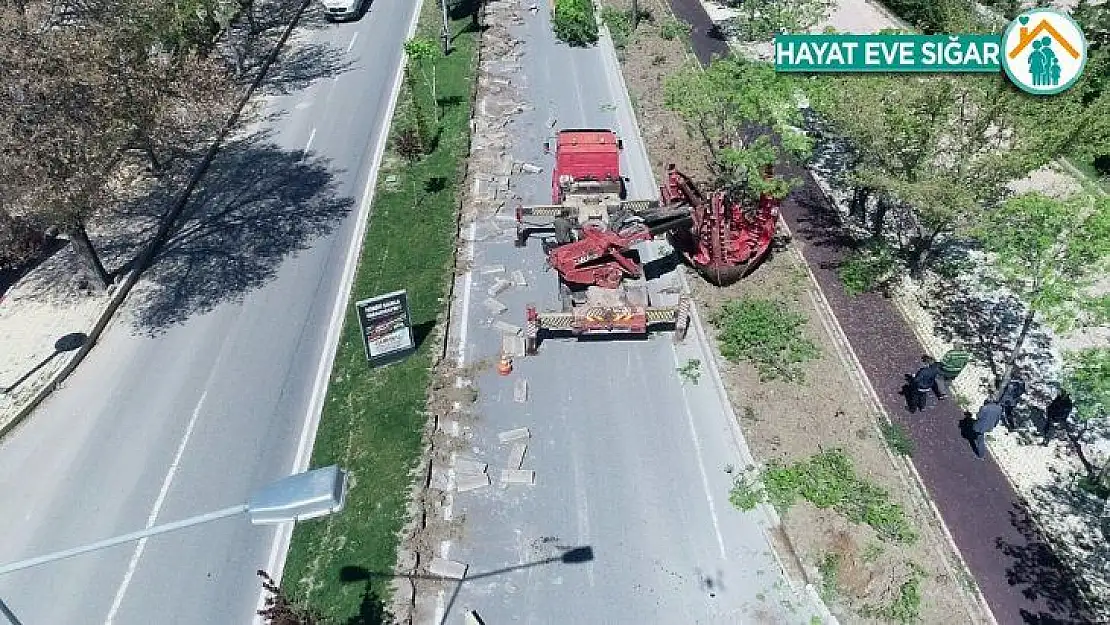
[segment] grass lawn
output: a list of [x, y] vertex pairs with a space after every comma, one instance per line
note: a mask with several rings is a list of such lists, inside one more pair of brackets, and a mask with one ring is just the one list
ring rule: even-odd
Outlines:
[[[307, 522], [296, 527], [283, 579], [284, 590], [298, 602], [305, 601], [335, 624], [378, 624], [382, 603], [388, 604], [389, 574], [394, 569], [399, 532], [406, 521], [406, 507], [422, 447], [422, 430], [426, 422], [425, 405], [437, 341], [426, 341], [409, 360], [373, 371], [366, 362], [353, 302], [399, 289], [408, 289], [413, 323], [428, 328], [440, 315], [449, 280], [454, 247], [458, 190], [468, 149], [470, 109], [479, 35], [472, 26], [470, 14], [476, 3], [464, 2], [452, 23], [453, 51], [449, 57], [436, 56], [435, 85], [441, 131], [433, 152], [415, 165], [399, 164], [383, 167], [344, 326], [312, 458], [312, 468], [337, 463], [351, 472], [352, 480], [346, 509], [335, 517]], [[437, 43], [442, 22], [436, 2], [424, 0], [418, 33]], [[348, 566], [370, 573], [370, 581], [342, 581], [340, 572]], [[431, 107], [431, 95], [420, 71], [415, 71], [417, 95]], [[407, 89], [402, 94], [394, 121], [404, 120], [411, 110]], [[387, 152], [386, 163], [400, 163]]]

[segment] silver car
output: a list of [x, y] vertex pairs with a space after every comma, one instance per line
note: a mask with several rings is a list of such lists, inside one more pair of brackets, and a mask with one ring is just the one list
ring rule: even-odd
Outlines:
[[324, 8], [324, 15], [326, 20], [333, 21], [343, 21], [357, 19], [365, 12], [364, 10], [371, 0], [322, 0]]

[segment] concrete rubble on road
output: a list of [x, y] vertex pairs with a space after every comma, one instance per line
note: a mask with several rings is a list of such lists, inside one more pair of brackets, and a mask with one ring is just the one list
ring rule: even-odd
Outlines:
[[510, 281], [502, 278], [497, 278], [487, 291], [487, 294], [491, 297], [495, 297], [513, 285]]
[[528, 283], [522, 271], [520, 270], [514, 270], [511, 275], [513, 284], [518, 287], [527, 287]]
[[501, 480], [503, 485], [513, 484], [534, 485], [535, 481], [535, 471], [527, 470], [505, 469], [501, 471]]
[[468, 565], [460, 562], [439, 558], [434, 558], [428, 566], [429, 573], [436, 576], [453, 579], [462, 579], [465, 575], [468, 569]]
[[518, 470], [521, 469], [528, 446], [526, 443], [515, 443], [510, 451], [508, 462], [508, 469]]
[[500, 331], [502, 334], [518, 336], [522, 333], [522, 328], [513, 324], [508, 323], [504, 321], [498, 320], [493, 323], [493, 327]]
[[512, 358], [521, 358], [525, 356], [526, 348], [524, 337], [514, 334], [507, 333], [502, 335], [502, 353]]
[[514, 386], [514, 402], [519, 403], [526, 403], [528, 396], [528, 383], [526, 379], [518, 379]]
[[513, 442], [530, 438], [530, 430], [526, 427], [498, 433], [498, 437], [501, 443], [506, 443]]
[[491, 315], [498, 315], [507, 311], [508, 307], [498, 300], [494, 298], [487, 298], [484, 303], [484, 305]]

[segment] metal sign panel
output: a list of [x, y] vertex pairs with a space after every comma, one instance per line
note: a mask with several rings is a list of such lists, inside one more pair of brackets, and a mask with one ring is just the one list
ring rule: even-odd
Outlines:
[[405, 358], [416, 350], [406, 290], [402, 290], [356, 302], [355, 306], [358, 314], [367, 359], [372, 367], [382, 366]]

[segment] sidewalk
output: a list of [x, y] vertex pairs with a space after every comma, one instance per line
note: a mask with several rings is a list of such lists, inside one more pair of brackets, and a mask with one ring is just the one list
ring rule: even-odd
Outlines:
[[[908, 429], [916, 445], [914, 463], [999, 623], [1045, 622], [1064, 623], [1092, 621], [1081, 603], [1079, 589], [1030, 517], [1025, 504], [993, 459], [984, 462], [976, 459], [957, 425], [964, 415], [958, 404], [949, 401], [918, 416], [908, 414], [902, 394], [903, 374], [915, 371], [925, 350], [894, 302], [874, 293], [852, 298], [845, 293], [835, 271], [846, 250], [847, 237], [841, 237], [838, 211], [807, 170], [792, 167], [783, 174], [803, 177], [805, 184], [783, 205], [783, 215], [794, 236], [794, 242], [811, 268], [889, 415]], [[703, 61], [727, 44], [710, 36], [712, 21], [699, 0], [670, 0], [675, 13], [693, 24], [692, 43], [697, 57]], [[869, 30], [860, 23], [869, 17], [847, 13], [841, 7], [830, 17], [836, 27], [846, 30]], [[868, 3], [867, 7], [881, 22], [889, 17]], [[888, 346], [898, 346], [893, 354]]]

